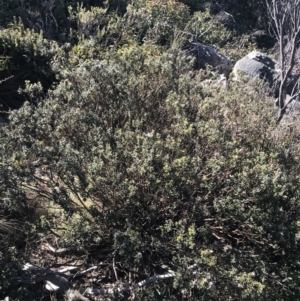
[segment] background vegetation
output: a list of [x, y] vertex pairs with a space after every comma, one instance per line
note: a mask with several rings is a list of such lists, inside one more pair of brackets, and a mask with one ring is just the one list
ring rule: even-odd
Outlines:
[[[194, 59], [185, 46], [189, 39], [212, 45], [235, 60], [259, 45], [251, 34], [258, 29], [264, 29], [267, 22], [264, 11], [257, 1], [184, 1], [168, 0], [96, 1], [27, 1], [9, 0], [0, 4], [0, 100], [2, 116], [7, 122], [0, 126], [0, 284], [0, 296], [12, 300], [59, 300], [65, 297], [47, 292], [37, 278], [25, 283], [23, 265], [28, 262], [54, 270], [70, 265], [75, 266], [81, 271], [93, 267], [90, 273], [70, 275], [69, 281], [73, 288], [82, 292], [88, 287], [107, 288], [132, 285], [156, 275], [172, 275], [168, 278], [130, 292], [113, 293], [103, 298], [110, 300], [294, 300], [300, 299], [299, 241], [299, 126], [292, 120], [277, 125], [272, 101], [264, 92], [263, 83], [247, 86], [229, 81], [226, 90], [215, 82], [217, 75], [210, 70], [194, 70]], [[57, 249], [65, 247], [65, 252], [50, 252], [49, 244]]]

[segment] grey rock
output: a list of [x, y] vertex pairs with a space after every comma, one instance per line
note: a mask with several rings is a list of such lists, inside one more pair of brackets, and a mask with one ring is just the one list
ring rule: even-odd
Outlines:
[[[248, 54], [236, 63], [233, 69], [233, 79], [237, 81], [241, 80], [246, 74], [249, 80], [259, 78], [264, 80], [268, 85], [270, 94], [274, 96], [275, 98], [278, 97], [278, 93], [280, 85], [280, 76], [281, 70], [277, 61], [274, 60], [265, 54], [255, 50]], [[295, 92], [294, 88], [300, 77], [299, 72], [293, 72], [287, 81], [286, 94], [289, 95], [293, 95]]]
[[[263, 79], [267, 83], [268, 89], [267, 93], [277, 99], [275, 101], [276, 106], [279, 106], [278, 101], [280, 82], [280, 78], [281, 70], [278, 63], [265, 54], [255, 50], [251, 52], [244, 57], [236, 63], [233, 69], [233, 80], [239, 81], [241, 80], [245, 80], [245, 76], [250, 81], [258, 79]], [[287, 81], [287, 85], [285, 90], [286, 96], [285, 102], [286, 106], [286, 114], [293, 113], [299, 114], [300, 110], [299, 101], [299, 97], [297, 97], [291, 101], [291, 97], [297, 93], [300, 74], [293, 72], [290, 76]]]
[[280, 69], [278, 63], [273, 60], [265, 54], [255, 50], [248, 54], [236, 63], [233, 69], [234, 80], [238, 81], [245, 75], [249, 77], [249, 79], [264, 79], [267, 83], [269, 87], [275, 91], [279, 88], [280, 73]]
[[206, 68], [206, 66], [210, 66], [214, 68], [221, 74], [223, 74], [227, 76], [230, 72], [232, 65], [230, 58], [226, 56], [221, 54], [214, 48], [210, 46], [197, 42], [193, 42], [188, 45], [189, 53], [193, 56], [194, 56], [196, 60], [195, 64], [195, 68], [198, 69], [202, 68]]

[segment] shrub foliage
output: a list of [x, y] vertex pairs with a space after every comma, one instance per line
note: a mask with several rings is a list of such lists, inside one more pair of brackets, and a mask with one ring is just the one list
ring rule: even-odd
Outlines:
[[[290, 300], [299, 298], [299, 249], [297, 240], [299, 228], [299, 161], [296, 127], [277, 131], [271, 102], [258, 86], [245, 88], [235, 83], [224, 89], [207, 80], [209, 72], [192, 70], [193, 60], [183, 49], [186, 28], [194, 37], [205, 24], [205, 13], [190, 14], [187, 6], [177, 1], [132, 1], [123, 15], [111, 12], [105, 8], [78, 6], [69, 9], [69, 24], [74, 24], [73, 39], [61, 46], [28, 29], [17, 23], [18, 29], [10, 28], [0, 31], [2, 48], [10, 32], [15, 40], [7, 44], [10, 52], [20, 59], [19, 51], [28, 53], [35, 70], [50, 70], [56, 77], [46, 94], [44, 85], [36, 81], [26, 81], [21, 93], [27, 100], [20, 109], [9, 112], [9, 124], [0, 127], [1, 140], [0, 189], [0, 263], [2, 268], [3, 296], [10, 295], [25, 300], [17, 294], [14, 280], [22, 264], [33, 259], [41, 240], [55, 237], [60, 246], [76, 249], [72, 257], [83, 256], [88, 264], [97, 264], [102, 256], [107, 258], [108, 267], [103, 274], [102, 283], [135, 283], [158, 274], [172, 273], [173, 277], [139, 289], [134, 293], [137, 300]], [[33, 260], [40, 265], [50, 265], [49, 259], [41, 256]], [[110, 297], [119, 300], [128, 300], [130, 292]], [[207, 39], [219, 40], [213, 31], [208, 31]], [[215, 27], [225, 36], [232, 34], [223, 27]], [[25, 38], [17, 34], [20, 30], [26, 34]], [[99, 286], [98, 282], [90, 281], [89, 285]]]

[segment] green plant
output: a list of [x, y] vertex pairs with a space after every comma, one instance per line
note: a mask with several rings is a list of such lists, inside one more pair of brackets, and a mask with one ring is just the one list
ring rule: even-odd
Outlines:
[[[0, 32], [3, 53], [1, 64], [3, 72], [13, 66], [33, 66], [34, 73], [22, 79], [23, 85], [19, 91], [27, 100], [19, 109], [10, 112], [8, 124], [0, 128], [0, 232], [1, 246], [0, 251], [1, 279], [6, 292], [22, 285], [14, 282], [22, 264], [31, 259], [38, 265], [55, 267], [58, 262], [77, 262], [80, 258], [82, 267], [93, 265], [93, 275], [84, 285], [113, 285], [108, 298], [116, 300], [129, 300], [130, 289], [136, 288], [135, 300], [296, 300], [300, 297], [299, 284], [299, 127], [287, 125], [279, 130], [276, 126], [272, 104], [259, 84], [244, 86], [240, 83], [229, 82], [225, 90], [205, 70], [192, 70], [193, 60], [182, 49], [188, 35], [200, 35], [202, 40], [221, 46], [223, 38], [231, 42], [232, 33], [205, 12], [190, 15], [188, 7], [177, 1], [131, 1], [124, 16], [100, 8], [71, 5], [69, 21], [74, 25], [74, 39], [60, 47], [19, 23]], [[47, 239], [69, 249], [63, 261], [56, 252], [51, 256], [39, 247]], [[46, 70], [56, 75], [56, 82], [46, 92], [42, 76], [36, 76]], [[163, 275], [149, 286], [143, 284], [156, 275]], [[74, 288], [79, 285], [75, 275], [72, 279]], [[30, 61], [22, 61], [24, 52]], [[12, 231], [12, 225], [21, 231]]]
[[199, 41], [205, 44], [212, 44], [219, 47], [224, 47], [227, 43], [231, 41], [235, 38], [236, 34], [235, 30], [230, 30], [215, 16], [211, 15], [209, 11], [205, 9], [204, 13], [199, 11], [194, 13], [192, 19], [188, 24], [185, 30], [193, 36], [194, 40]]
[[0, 86], [0, 103], [5, 111], [20, 107], [25, 98], [18, 93], [18, 88], [24, 88], [25, 80], [40, 81], [43, 85], [45, 91], [50, 87], [55, 79], [50, 63], [53, 58], [58, 52], [59, 47], [56, 42], [47, 40], [43, 36], [42, 32], [38, 33], [30, 29], [26, 29], [20, 21], [15, 20], [9, 27], [0, 31], [0, 51], [1, 55], [0, 76], [1, 79], [10, 78]]
[[[101, 60], [89, 60], [61, 71], [61, 81], [36, 108], [28, 103], [18, 111], [11, 114], [6, 146], [13, 155], [11, 170], [22, 172], [22, 180], [39, 190], [42, 183], [47, 189], [41, 190], [51, 202], [58, 204], [66, 214], [65, 224], [69, 218], [74, 222], [73, 231], [63, 240], [67, 245], [83, 247], [92, 259], [97, 243], [110, 249], [118, 249], [118, 276], [128, 282], [127, 274], [136, 282], [171, 269], [174, 273], [174, 282], [159, 283], [135, 294], [140, 301], [155, 296], [155, 290], [163, 291], [165, 299], [175, 295], [183, 297], [188, 295], [190, 300], [289, 299], [292, 295], [298, 296], [297, 282], [298, 272], [293, 267], [298, 258], [296, 235], [298, 228], [298, 158], [286, 151], [279, 136], [276, 141], [272, 135], [274, 124], [272, 109], [256, 90], [244, 91], [236, 86], [226, 91], [211, 87], [203, 88], [201, 71], [194, 76], [190, 73], [191, 63], [182, 51], [173, 48], [165, 52], [148, 45], [132, 45], [118, 50], [108, 49]], [[47, 173], [42, 177], [36, 177], [31, 169], [47, 165]], [[87, 236], [84, 228], [95, 234]], [[35, 90], [29, 85], [26, 93]], [[39, 157], [38, 165], [31, 165]], [[278, 283], [286, 286], [284, 291]], [[75, 222], [78, 215], [83, 217]]]

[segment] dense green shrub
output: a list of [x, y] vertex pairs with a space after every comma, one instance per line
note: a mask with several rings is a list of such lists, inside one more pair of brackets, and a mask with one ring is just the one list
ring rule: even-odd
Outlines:
[[[95, 7], [88, 10], [82, 6], [78, 6], [76, 9], [70, 8], [70, 21], [77, 25], [73, 27], [77, 28], [71, 31], [71, 35], [76, 41], [70, 54], [70, 58], [76, 60], [77, 58], [86, 59], [90, 58], [94, 59], [102, 55], [107, 47], [119, 47], [144, 43], [150, 45], [170, 47], [175, 38], [178, 34], [185, 35], [189, 38], [192, 34], [183, 32], [191, 18], [187, 5], [186, 6], [177, 1], [142, 1], [133, 1], [127, 7], [127, 11], [122, 17], [115, 13], [107, 13], [107, 9]], [[196, 26], [191, 30], [197, 30]]]
[[[50, 63], [54, 56], [58, 54], [58, 46], [56, 42], [47, 40], [43, 36], [42, 32], [38, 33], [30, 29], [26, 29], [22, 23], [16, 21], [8, 28], [0, 30], [0, 79], [8, 79], [0, 85], [0, 103], [3, 109], [5, 110], [17, 108], [24, 102], [24, 97], [18, 94], [18, 88], [24, 88], [25, 80], [40, 81], [44, 87], [44, 91], [49, 88], [55, 79]], [[62, 51], [59, 55], [63, 55]]]
[[[5, 298], [22, 263], [33, 258], [35, 263], [47, 266], [54, 263], [47, 257], [37, 256], [41, 240], [51, 235], [59, 245], [76, 249], [72, 255], [92, 264], [106, 258], [107, 266], [94, 284], [123, 283], [135, 283], [157, 274], [171, 273], [173, 277], [135, 291], [135, 300], [296, 300], [300, 298], [299, 283], [299, 138], [298, 128], [287, 125], [276, 129], [272, 103], [258, 83], [252, 86], [229, 82], [226, 88], [222, 87], [208, 71], [193, 71], [193, 61], [182, 48], [188, 38], [229, 48], [235, 34], [206, 11], [191, 13], [188, 6], [196, 4], [185, 0], [186, 6], [178, 1], [137, 0], [129, 2], [125, 14], [94, 6], [92, 1], [84, 1], [82, 5], [70, 0], [68, 23], [72, 29], [69, 41], [61, 46], [19, 22], [0, 31], [0, 64], [1, 91], [18, 92], [27, 100], [20, 109], [9, 112], [9, 124], [0, 127], [0, 280], [6, 292], [0, 291]], [[16, 97], [7, 105], [1, 93], [2, 106], [12, 107]], [[124, 293], [114, 299], [128, 300], [128, 294]]]
[[[296, 157], [286, 151], [282, 144], [284, 140], [273, 136], [272, 109], [256, 90], [246, 92], [236, 86], [226, 91], [211, 87], [203, 88], [201, 73], [190, 73], [191, 63], [184, 53], [174, 48], [165, 52], [150, 45], [136, 46], [107, 50], [100, 60], [86, 60], [76, 66], [65, 66], [61, 73], [61, 83], [35, 108], [28, 103], [11, 115], [6, 140], [7, 151], [13, 154], [11, 168], [22, 175], [22, 180], [40, 190], [41, 180], [31, 171], [38, 166], [46, 166], [53, 176], [43, 183], [48, 187], [47, 198], [61, 206], [69, 217], [73, 231], [65, 233], [62, 238], [66, 245], [79, 246], [89, 250], [89, 246], [105, 245], [108, 249], [122, 246], [117, 255], [119, 277], [126, 281], [129, 272], [134, 282], [171, 270], [176, 274], [173, 282], [158, 283], [135, 294], [138, 300], [149, 300], [157, 297], [157, 289], [167, 300], [174, 296], [191, 300], [256, 300], [297, 298], [300, 293], [297, 286], [299, 274], [294, 264], [299, 258], [296, 236], [298, 229], [298, 162]], [[29, 86], [27, 92], [38, 90], [38, 86]], [[187, 269], [195, 263], [196, 269]]]
[[211, 44], [218, 47], [224, 47], [225, 44], [233, 40], [235, 36], [235, 32], [233, 30], [229, 30], [222, 22], [212, 15], [211, 15], [207, 9], [203, 12], [195, 12], [192, 17], [190, 21], [187, 25], [185, 29], [186, 32], [190, 33], [194, 40], [199, 41], [205, 44]]
[[70, 33], [70, 38], [78, 39], [87, 38], [97, 38], [101, 32], [103, 28], [108, 22], [108, 18], [106, 15], [108, 9], [98, 7], [94, 7], [87, 9], [81, 4], [75, 8], [69, 7], [69, 19], [73, 26]]
[[131, 22], [134, 30], [138, 30], [137, 34], [141, 40], [149, 40], [159, 45], [169, 44], [174, 37], [175, 30], [183, 30], [190, 18], [190, 16], [188, 7], [175, 0], [162, 1], [152, 0], [138, 0], [132, 1], [132, 5], [127, 6], [127, 15]]

